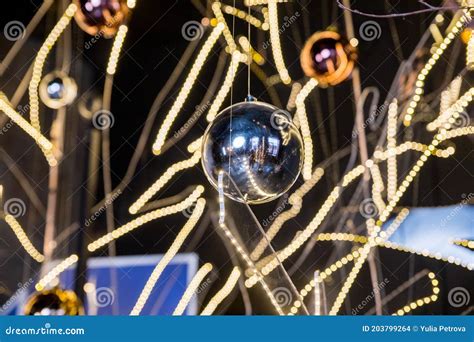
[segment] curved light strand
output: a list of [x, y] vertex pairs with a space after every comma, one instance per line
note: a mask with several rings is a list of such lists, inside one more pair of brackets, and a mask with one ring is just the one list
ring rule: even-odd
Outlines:
[[241, 273], [238, 267], [234, 267], [226, 282], [222, 288], [214, 295], [200, 314], [204, 316], [208, 315], [212, 315], [220, 303], [226, 298], [227, 298], [235, 287], [241, 275]]
[[175, 255], [176, 255], [180, 248], [199, 220], [204, 210], [206, 201], [201, 197], [197, 202], [197, 203], [191, 216], [178, 234], [170, 247], [160, 260], [150, 276], [140, 294], [138, 299], [129, 315], [135, 316], [140, 314], [156, 284], [163, 271]]
[[201, 157], [200, 151], [196, 151], [191, 158], [183, 161], [178, 162], [169, 167], [147, 190], [129, 207], [129, 211], [131, 214], [135, 214], [158, 192], [170, 181], [175, 174], [183, 170], [188, 169], [196, 165], [199, 161]]
[[211, 263], [207, 263], [202, 266], [194, 276], [185, 291], [174, 311], [172, 316], [182, 315], [184, 312], [191, 299], [203, 280], [212, 270], [213, 267]]
[[224, 24], [219, 23], [212, 31], [199, 52], [183, 85], [179, 92], [177, 97], [165, 118], [160, 128], [153, 145], [153, 153], [157, 155], [160, 154], [162, 146], [164, 145], [167, 135], [172, 125], [183, 106], [185, 101], [190, 93], [204, 64], [212, 49], [224, 29]]
[[310, 79], [303, 87], [296, 97], [296, 116], [300, 125], [301, 132], [303, 137], [304, 157], [303, 172], [302, 170], [303, 179], [306, 180], [310, 179], [312, 174], [313, 152], [313, 144], [311, 136], [311, 130], [308, 121], [307, 117], [306, 108], [304, 102], [307, 97], [310, 93], [319, 83], [314, 79]]
[[109, 233], [106, 234], [100, 238], [90, 243], [87, 248], [89, 252], [93, 252], [106, 245], [110, 242], [119, 238], [127, 234], [145, 224], [158, 218], [166, 216], [180, 212], [189, 207], [193, 204], [204, 191], [204, 187], [200, 185], [185, 199], [177, 204], [158, 209], [142, 215]]

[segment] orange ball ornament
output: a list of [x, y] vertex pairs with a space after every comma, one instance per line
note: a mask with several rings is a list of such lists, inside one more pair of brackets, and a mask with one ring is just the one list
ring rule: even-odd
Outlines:
[[355, 47], [345, 38], [338, 33], [333, 31], [315, 32], [306, 42], [302, 50], [300, 57], [301, 66], [306, 76], [316, 79], [321, 86], [334, 86], [346, 80], [350, 75], [355, 65], [357, 58], [357, 52]]
[[79, 7], [75, 15], [75, 19], [77, 23], [82, 30], [91, 35], [99, 35], [108, 38], [113, 37], [117, 32], [120, 25], [124, 23], [129, 13], [129, 8], [126, 0], [72, 0]]

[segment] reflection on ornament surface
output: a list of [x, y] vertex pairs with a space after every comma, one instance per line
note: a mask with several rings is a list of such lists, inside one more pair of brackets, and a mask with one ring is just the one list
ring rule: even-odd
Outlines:
[[63, 290], [57, 287], [49, 290], [45, 290], [33, 294], [25, 305], [25, 315], [52, 316], [71, 316], [82, 315], [85, 313], [81, 302], [75, 293], [69, 290]]
[[202, 149], [202, 165], [208, 180], [217, 189], [218, 172], [222, 171], [230, 176], [238, 191], [234, 187], [229, 179], [224, 181], [224, 193], [230, 198], [237, 201], [252, 204], [264, 203], [275, 199], [285, 193], [295, 182], [301, 170], [302, 164], [302, 140], [299, 132], [292, 122], [289, 113], [269, 104], [257, 101], [249, 101], [236, 104], [223, 110], [209, 126], [204, 134]]
[[350, 75], [354, 67], [357, 56], [356, 48], [338, 33], [331, 31], [315, 32], [307, 41], [301, 53], [300, 60], [302, 68], [306, 76], [314, 78], [323, 86], [329, 85], [334, 86], [346, 80]]
[[75, 17], [77, 24], [87, 33], [91, 35], [100, 35], [109, 38], [115, 35], [119, 27], [125, 20], [129, 12], [126, 0], [74, 0], [74, 2], [78, 7]]
[[39, 95], [42, 102], [48, 107], [53, 109], [57, 109], [72, 103], [76, 97], [77, 93], [77, 86], [74, 80], [62, 71], [54, 71], [43, 78], [40, 83], [39, 88]]

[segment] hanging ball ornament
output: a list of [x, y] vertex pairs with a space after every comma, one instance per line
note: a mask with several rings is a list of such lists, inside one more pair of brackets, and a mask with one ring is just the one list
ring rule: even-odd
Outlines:
[[74, 80], [62, 71], [55, 71], [48, 74], [41, 80], [39, 87], [39, 95], [42, 102], [49, 108], [56, 109], [63, 107], [72, 103], [75, 99], [77, 95], [77, 86]]
[[219, 173], [224, 175], [223, 189], [226, 196], [236, 201], [251, 204], [257, 204], [267, 202], [275, 199], [289, 190], [296, 180], [302, 168], [302, 141], [299, 131], [293, 123], [289, 113], [269, 104], [250, 99], [250, 100], [233, 105], [221, 111], [207, 129], [203, 137], [202, 150], [202, 164], [206, 175], [211, 184], [217, 189]]
[[75, 18], [78, 25], [88, 34], [100, 37], [103, 36], [107, 38], [113, 37], [117, 32], [121, 24], [123, 24], [127, 17], [129, 12], [129, 8], [126, 0], [74, 0], [74, 2], [78, 7], [78, 11], [76, 11]]
[[352, 40], [352, 44], [338, 33], [333, 31], [315, 32], [306, 42], [300, 56], [300, 60], [302, 68], [306, 76], [314, 78], [323, 86], [334, 86], [346, 80], [350, 75], [354, 67], [357, 56], [356, 47], [356, 40]]
[[63, 290], [57, 287], [50, 289], [35, 293], [29, 299], [25, 306], [25, 315], [52, 316], [75, 316], [84, 314], [84, 310], [81, 301], [73, 291], [69, 290]]

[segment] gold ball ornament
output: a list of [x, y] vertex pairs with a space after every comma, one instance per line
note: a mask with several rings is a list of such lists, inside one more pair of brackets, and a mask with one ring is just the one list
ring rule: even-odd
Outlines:
[[73, 291], [69, 290], [63, 290], [57, 287], [55, 288], [34, 293], [29, 299], [25, 306], [24, 311], [25, 315], [48, 316], [71, 316], [84, 315], [84, 309], [81, 301]]
[[315, 32], [306, 42], [301, 52], [300, 59], [302, 68], [306, 76], [316, 79], [321, 86], [334, 86], [346, 80], [350, 75], [355, 65], [357, 58], [357, 52], [355, 46], [337, 32], [331, 31]]
[[79, 7], [75, 15], [75, 19], [80, 28], [88, 34], [96, 36], [102, 36], [106, 38], [111, 38], [117, 33], [118, 29], [125, 21], [129, 13], [129, 8], [126, 0], [72, 0]]

